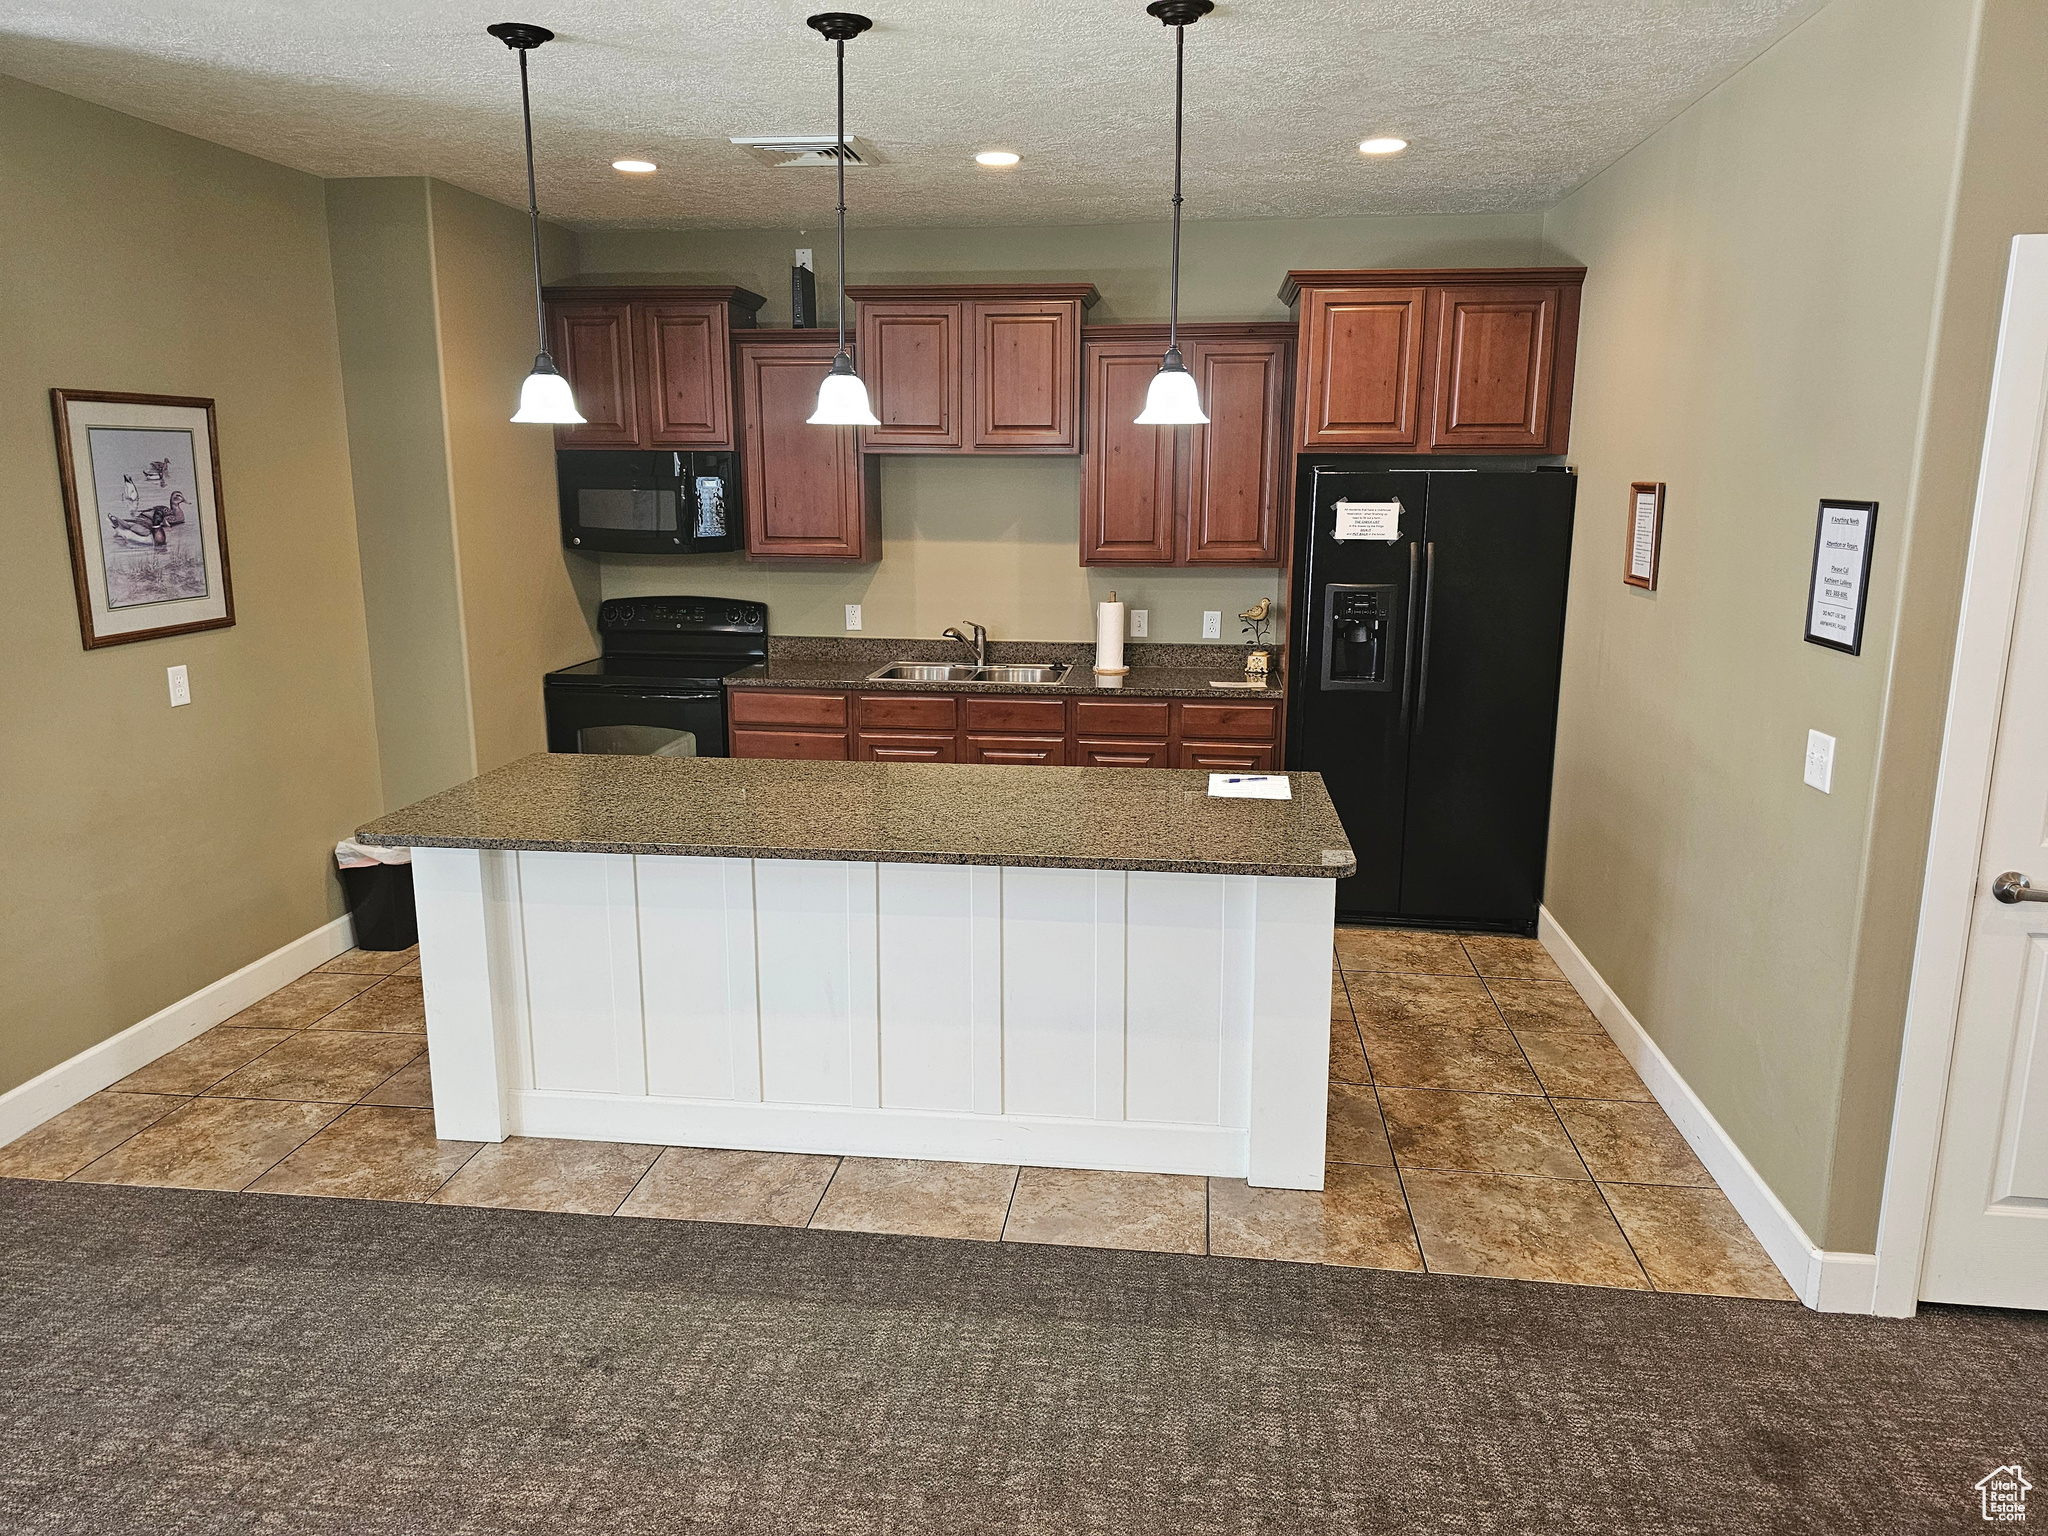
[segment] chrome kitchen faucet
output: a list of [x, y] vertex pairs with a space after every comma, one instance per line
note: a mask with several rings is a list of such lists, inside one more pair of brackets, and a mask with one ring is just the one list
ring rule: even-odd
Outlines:
[[986, 628], [970, 621], [962, 621], [967, 630], [972, 630], [972, 640], [958, 628], [949, 628], [942, 632], [942, 638], [952, 638], [972, 647], [975, 653], [975, 664], [978, 669], [986, 666]]

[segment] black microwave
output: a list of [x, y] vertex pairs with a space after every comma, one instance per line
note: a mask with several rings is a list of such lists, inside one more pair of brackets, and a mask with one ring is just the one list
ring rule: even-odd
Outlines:
[[737, 550], [743, 547], [736, 455], [729, 452], [558, 450], [556, 457], [562, 533], [564, 546], [584, 551], [679, 554], [697, 554]]

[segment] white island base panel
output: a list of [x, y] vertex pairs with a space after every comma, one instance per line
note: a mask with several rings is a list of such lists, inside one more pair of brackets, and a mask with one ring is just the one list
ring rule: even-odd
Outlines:
[[1323, 1186], [1334, 880], [1213, 874], [429, 848], [413, 855], [437, 1136], [494, 1142], [508, 1135], [1246, 1177], [1255, 1185], [1319, 1190]]

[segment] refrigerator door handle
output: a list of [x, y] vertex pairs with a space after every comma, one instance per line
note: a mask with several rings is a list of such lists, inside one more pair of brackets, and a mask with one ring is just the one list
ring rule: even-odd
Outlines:
[[1405, 633], [1401, 664], [1402, 688], [1398, 727], [1405, 733], [1409, 726], [1411, 684], [1414, 673], [1409, 661], [1415, 651], [1415, 639], [1420, 552], [1418, 544], [1411, 542], [1409, 546], [1409, 567]]
[[1426, 717], [1432, 625], [1434, 586], [1434, 541], [1426, 544], [1421, 629], [1421, 651], [1418, 672], [1416, 730], [1418, 734], [1422, 731]]

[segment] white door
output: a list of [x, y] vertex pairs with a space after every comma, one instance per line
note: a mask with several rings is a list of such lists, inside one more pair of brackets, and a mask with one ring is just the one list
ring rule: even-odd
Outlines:
[[[1965, 607], [1975, 621], [2003, 617], [2004, 651], [1986, 656], [2002, 673], [1978, 861], [1920, 1292], [1925, 1300], [2048, 1309], [2048, 421], [2048, 236], [2015, 241]], [[1953, 738], [1943, 772], [1956, 765]]]

